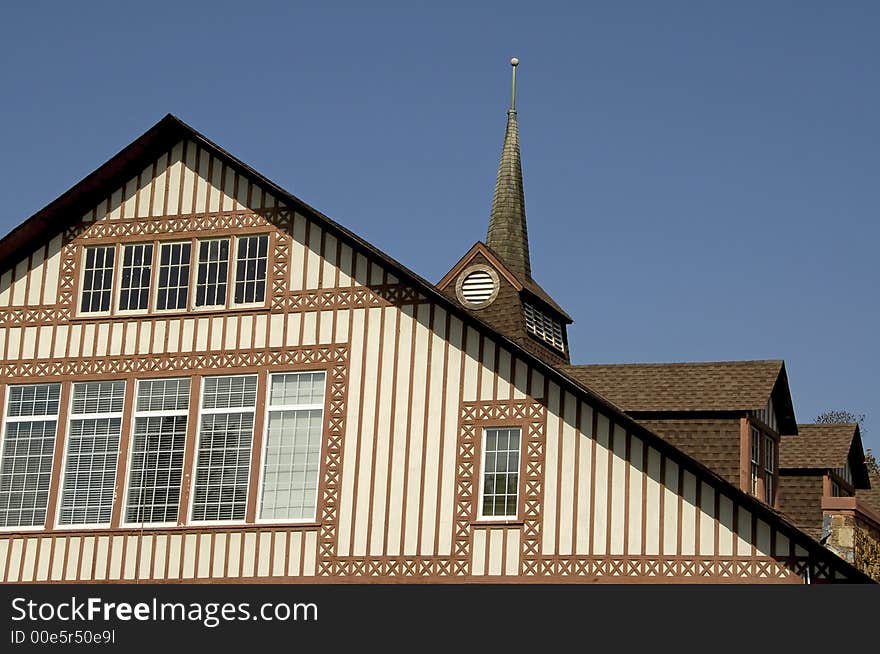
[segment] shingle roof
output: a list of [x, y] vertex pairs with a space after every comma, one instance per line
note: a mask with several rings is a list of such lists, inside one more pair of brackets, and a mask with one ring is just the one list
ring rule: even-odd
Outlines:
[[867, 489], [856, 489], [856, 495], [857, 499], [864, 502], [876, 511], [880, 512], [880, 473], [873, 471], [869, 473], [869, 479], [871, 488]]
[[783, 369], [782, 360], [760, 360], [754, 361], [578, 365], [566, 367], [566, 371], [575, 378], [629, 412], [649, 411], [668, 412], [759, 410], [765, 408]]
[[507, 125], [494, 194], [486, 243], [498, 254], [509, 269], [526, 278], [531, 278], [531, 273], [520, 154], [516, 111], [512, 109], [508, 113]]
[[781, 437], [779, 456], [779, 469], [837, 469], [845, 466], [858, 426], [850, 423], [831, 423], [827, 424], [798, 424], [798, 435], [785, 435]]
[[812, 556], [823, 557], [841, 567], [852, 579], [864, 582], [872, 581], [863, 572], [820, 545], [815, 539], [800, 529], [788, 518], [723, 478], [704, 464], [677, 448], [624, 413], [603, 395], [597, 395], [572, 373], [572, 366], [555, 366], [537, 357], [445, 296], [435, 286], [388, 255], [271, 181], [174, 116], [169, 113], [147, 132], [69, 190], [0, 239], [0, 262], [8, 261], [12, 253], [28, 248], [45, 238], [46, 233], [54, 234], [76, 222], [86, 209], [101, 198], [107, 188], [124, 182], [143, 168], [144, 162], [161, 153], [180, 138], [191, 138], [225, 161], [230, 166], [257, 181], [282, 201], [307, 214], [353, 246], [375, 257], [406, 282], [412, 284], [428, 298], [479, 329], [498, 336], [518, 356], [590, 400], [609, 411], [623, 427], [644, 438], [650, 444], [662, 450], [666, 447], [673, 457], [710, 480], [715, 479], [743, 506], [787, 530], [794, 541], [808, 549]]

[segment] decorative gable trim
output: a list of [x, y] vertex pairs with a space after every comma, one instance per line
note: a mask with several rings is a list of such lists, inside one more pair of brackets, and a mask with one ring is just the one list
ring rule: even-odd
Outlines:
[[477, 242], [453, 267], [435, 286], [442, 291], [454, 283], [459, 274], [479, 255], [483, 255], [497, 271], [502, 276], [519, 292], [523, 290], [523, 286], [517, 278], [485, 244], [481, 242]]

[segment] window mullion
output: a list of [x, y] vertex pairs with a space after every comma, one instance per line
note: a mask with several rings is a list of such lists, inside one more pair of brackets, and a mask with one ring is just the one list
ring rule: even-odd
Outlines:
[[114, 499], [111, 517], [111, 528], [118, 528], [120, 524], [121, 514], [126, 495], [125, 482], [127, 477], [128, 461], [128, 454], [130, 447], [130, 440], [133, 422], [132, 415], [134, 401], [137, 390], [136, 385], [132, 380], [127, 380], [125, 387], [125, 397], [123, 407], [121, 433], [117, 456], [117, 464]]

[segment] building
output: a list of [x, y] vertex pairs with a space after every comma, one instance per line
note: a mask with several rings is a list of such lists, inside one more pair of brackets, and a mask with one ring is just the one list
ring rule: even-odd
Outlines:
[[864, 582], [869, 578], [743, 482], [740, 450], [745, 429], [758, 428], [775, 443], [780, 425], [794, 424], [782, 365], [758, 365], [752, 402], [721, 396], [700, 420], [716, 421], [736, 459], [730, 470], [705, 459], [676, 419], [711, 397], [693, 397], [670, 412], [649, 403], [650, 418], [569, 366], [567, 327], [572, 319], [531, 276], [515, 106], [510, 106], [486, 244], [478, 242], [437, 285], [427, 282], [170, 115], [0, 241], [0, 382], [3, 434], [0, 455], [0, 579], [6, 582], [148, 581], [681, 582]]

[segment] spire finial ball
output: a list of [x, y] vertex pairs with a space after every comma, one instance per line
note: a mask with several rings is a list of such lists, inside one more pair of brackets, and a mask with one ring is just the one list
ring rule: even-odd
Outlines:
[[519, 64], [519, 62], [518, 58], [514, 57], [510, 60], [510, 64], [515, 67]]

